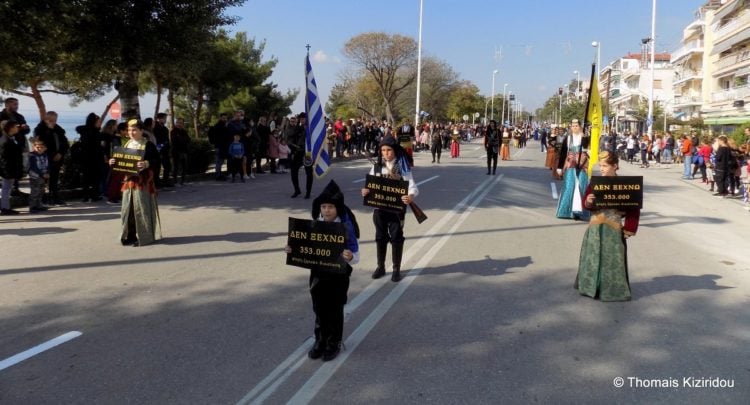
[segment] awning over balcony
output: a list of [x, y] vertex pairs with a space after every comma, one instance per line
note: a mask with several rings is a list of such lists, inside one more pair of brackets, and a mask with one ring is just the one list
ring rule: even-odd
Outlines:
[[742, 116], [729, 117], [709, 118], [704, 118], [704, 124], [711, 125], [722, 125], [739, 124], [750, 123], [750, 115], [746, 115]]
[[712, 48], [711, 55], [716, 55], [721, 53], [731, 48], [733, 44], [737, 44], [750, 38], [750, 27], [746, 27], [746, 28], [731, 37], [731, 42], [728, 37]]
[[722, 19], [727, 16], [738, 8], [741, 5], [745, 2], [740, 0], [741, 1], [735, 1], [725, 5], [717, 10], [714, 19], [718, 20]]

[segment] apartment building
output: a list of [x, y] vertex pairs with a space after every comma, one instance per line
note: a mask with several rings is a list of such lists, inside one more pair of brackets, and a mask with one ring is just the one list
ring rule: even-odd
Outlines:
[[705, 7], [704, 57], [704, 72], [702, 84], [702, 93], [703, 103], [701, 111], [705, 124], [709, 125], [714, 132], [728, 132], [738, 125], [750, 122], [750, 86], [748, 86], [748, 77], [750, 73], [750, 4], [743, 0], [730, 0], [718, 5], [714, 2], [707, 3]]
[[[650, 53], [642, 51], [641, 53], [630, 53], [612, 62], [603, 68], [600, 74], [600, 91], [605, 101], [604, 106], [609, 105], [608, 115], [611, 127], [619, 133], [628, 132], [646, 132], [645, 118], [638, 114], [640, 104], [648, 100], [651, 88], [651, 72]], [[654, 100], [662, 105], [670, 113], [672, 108], [674, 71], [670, 61], [670, 54], [664, 53], [656, 53], [654, 60]]]

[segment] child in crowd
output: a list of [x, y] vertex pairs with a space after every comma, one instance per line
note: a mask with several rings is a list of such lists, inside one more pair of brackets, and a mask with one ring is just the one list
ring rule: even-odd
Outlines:
[[[345, 243], [346, 247], [341, 256], [347, 263], [347, 272], [342, 274], [316, 268], [310, 270], [309, 289], [312, 298], [315, 321], [314, 331], [315, 341], [313, 346], [307, 354], [310, 359], [322, 358], [323, 362], [333, 360], [340, 352], [342, 345], [344, 314], [344, 307], [346, 303], [350, 276], [352, 271], [351, 264], [356, 264], [359, 260], [358, 240], [359, 234], [359, 228], [355, 217], [351, 210], [344, 204], [344, 196], [336, 183], [332, 180], [313, 202], [312, 209], [312, 217], [316, 220], [330, 222], [340, 222], [344, 224], [346, 229]], [[291, 253], [291, 246], [286, 246], [285, 252]]]
[[239, 175], [240, 179], [244, 184], [245, 180], [243, 174], [242, 169], [245, 152], [244, 146], [240, 140], [240, 135], [235, 133], [233, 142], [230, 145], [228, 150], [230, 158], [229, 157], [228, 168], [229, 173], [231, 176], [232, 182], [235, 182], [235, 176]]
[[291, 151], [287, 144], [287, 140], [282, 138], [279, 143], [278, 147], [279, 163], [279, 169], [281, 173], [287, 173], [287, 168], [290, 167], [289, 162], [289, 155]]
[[43, 141], [36, 138], [33, 142], [33, 150], [29, 155], [29, 167], [28, 172], [31, 191], [29, 197], [29, 212], [33, 214], [42, 211], [49, 209], [42, 204], [42, 197], [45, 191], [45, 186], [49, 178], [49, 164], [46, 152], [47, 148]]

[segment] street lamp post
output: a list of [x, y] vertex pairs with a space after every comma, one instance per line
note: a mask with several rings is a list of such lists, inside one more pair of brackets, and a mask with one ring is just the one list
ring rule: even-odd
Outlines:
[[651, 44], [651, 52], [650, 56], [651, 66], [650, 70], [651, 74], [650, 81], [650, 93], [648, 107], [647, 132], [650, 139], [653, 139], [653, 111], [655, 68], [655, 26], [656, 22], [655, 18], [656, 12], [656, 0], [652, 0], [652, 11], [651, 32], [651, 36], [650, 40]]
[[[512, 104], [508, 103], [507, 110], [507, 116], [509, 122], [510, 120], [510, 113], [511, 105]], [[503, 117], [501, 118], [503, 125], [505, 122], [505, 112], [503, 112]], [[513, 93], [512, 91], [508, 91], [508, 97], [509, 99], [512, 94]], [[507, 100], [509, 101], [511, 100]]]
[[495, 85], [495, 77], [498, 72], [498, 70], [493, 70], [492, 77], [492, 82], [491, 103], [491, 108], [490, 117], [492, 121], [494, 118], [494, 105]]
[[505, 110], [506, 96], [506, 90], [508, 85], [506, 82], [503, 87], [503, 100], [501, 116], [501, 125], [504, 125]]
[[421, 70], [421, 59], [422, 37], [422, 27], [423, 5], [423, 0], [420, 0], [419, 23], [418, 46], [418, 60], [416, 86], [416, 102], [415, 117], [414, 126], [416, 129], [419, 125], [420, 101]]
[[576, 85], [575, 96], [577, 100], [579, 98], [580, 86], [580, 77], [578, 69], [573, 72], [576, 76]]
[[596, 53], [597, 57], [596, 61], [597, 65], [597, 80], [599, 79], [599, 75], [601, 70], [600, 65], [600, 58], [601, 42], [595, 41], [593, 41], [592, 44], [593, 47], [596, 48]]

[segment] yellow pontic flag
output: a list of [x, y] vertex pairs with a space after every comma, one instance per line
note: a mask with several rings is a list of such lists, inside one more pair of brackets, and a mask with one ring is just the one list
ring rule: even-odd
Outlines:
[[590, 122], [591, 128], [590, 157], [587, 172], [588, 176], [591, 177], [593, 168], [598, 162], [599, 158], [599, 145], [602, 123], [602, 114], [601, 97], [598, 88], [598, 78], [594, 73], [592, 76], [590, 94], [588, 102], [587, 114], [586, 121]]

